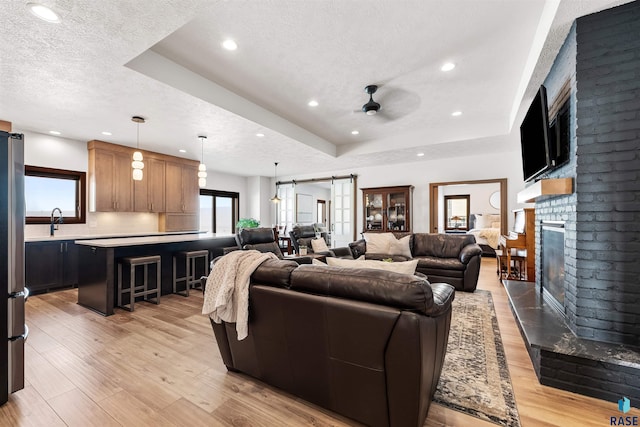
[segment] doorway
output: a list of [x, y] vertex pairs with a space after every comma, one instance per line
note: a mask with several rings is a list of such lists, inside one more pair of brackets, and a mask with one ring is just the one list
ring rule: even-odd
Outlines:
[[438, 233], [439, 225], [440, 207], [438, 202], [440, 199], [441, 187], [457, 185], [482, 184], [486, 184], [495, 183], [499, 184], [500, 202], [500, 234], [507, 234], [508, 227], [507, 204], [507, 178], [499, 178], [495, 179], [477, 180], [447, 182], [429, 183], [429, 193], [430, 197], [429, 210], [430, 217], [429, 224], [429, 229], [431, 233]]
[[316, 205], [317, 203], [317, 223], [321, 223], [325, 226], [327, 226], [326, 204], [325, 200], [318, 199]]

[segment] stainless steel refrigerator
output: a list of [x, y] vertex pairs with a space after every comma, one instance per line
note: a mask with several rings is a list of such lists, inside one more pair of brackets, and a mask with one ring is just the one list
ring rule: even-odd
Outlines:
[[28, 331], [25, 322], [25, 302], [28, 292], [25, 287], [24, 245], [25, 204], [24, 185], [24, 146], [23, 135], [0, 131], [0, 296], [0, 406], [6, 402], [10, 394], [24, 387], [24, 344]]

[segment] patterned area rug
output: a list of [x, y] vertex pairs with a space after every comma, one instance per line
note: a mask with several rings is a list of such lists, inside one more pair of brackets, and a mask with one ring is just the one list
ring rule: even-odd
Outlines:
[[453, 308], [453, 315], [446, 356], [440, 380], [433, 401], [445, 406], [505, 427], [520, 427], [520, 423], [492, 298], [490, 291], [477, 290], [473, 293], [456, 292]]

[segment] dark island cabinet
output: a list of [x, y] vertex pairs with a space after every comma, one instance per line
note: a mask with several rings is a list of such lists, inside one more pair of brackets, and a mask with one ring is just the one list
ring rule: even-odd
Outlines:
[[32, 294], [47, 292], [54, 289], [72, 287], [77, 286], [78, 280], [78, 249], [73, 240], [59, 240], [55, 241], [47, 241], [25, 242], [25, 263], [26, 285]]

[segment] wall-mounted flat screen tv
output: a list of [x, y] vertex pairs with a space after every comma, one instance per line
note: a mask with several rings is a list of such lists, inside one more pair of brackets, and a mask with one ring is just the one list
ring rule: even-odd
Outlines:
[[549, 146], [549, 126], [546, 90], [545, 86], [541, 86], [533, 100], [520, 127], [522, 160], [524, 180], [531, 181], [543, 173], [551, 168], [552, 164], [550, 157]]

